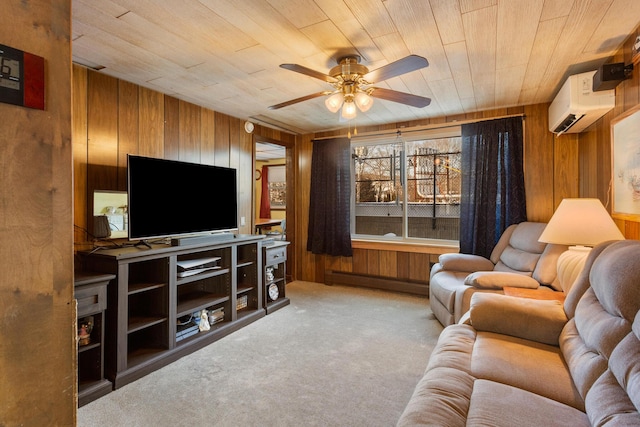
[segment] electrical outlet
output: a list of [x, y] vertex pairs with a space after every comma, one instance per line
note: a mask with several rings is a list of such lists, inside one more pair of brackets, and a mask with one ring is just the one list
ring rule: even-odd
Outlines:
[[246, 220], [244, 216], [243, 215], [240, 219], [240, 224], [241, 226], [245, 226], [246, 224]]

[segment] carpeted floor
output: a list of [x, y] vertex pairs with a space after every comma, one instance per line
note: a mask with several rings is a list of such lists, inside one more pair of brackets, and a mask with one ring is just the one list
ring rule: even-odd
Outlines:
[[394, 426], [425, 368], [431, 351], [442, 328], [431, 312], [427, 298], [381, 291], [297, 281], [286, 285], [291, 304], [212, 344], [80, 408], [78, 412], [78, 426], [307, 426]]

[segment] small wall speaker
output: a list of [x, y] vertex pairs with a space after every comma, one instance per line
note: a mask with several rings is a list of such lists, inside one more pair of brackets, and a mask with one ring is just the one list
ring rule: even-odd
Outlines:
[[593, 85], [592, 89], [594, 92], [614, 89], [617, 85], [630, 76], [633, 69], [633, 63], [626, 67], [624, 63], [613, 63], [609, 64], [605, 64], [598, 68], [593, 77]]

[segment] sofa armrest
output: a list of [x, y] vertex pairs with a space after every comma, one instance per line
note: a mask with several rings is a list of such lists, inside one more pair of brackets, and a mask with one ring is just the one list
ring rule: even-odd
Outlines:
[[505, 286], [521, 288], [536, 289], [539, 287], [539, 283], [534, 279], [532, 277], [521, 274], [508, 272], [486, 271], [480, 271], [469, 274], [465, 279], [464, 284], [470, 286], [480, 289], [487, 289], [496, 290], [503, 289]]
[[559, 342], [560, 333], [568, 320], [565, 313], [561, 302], [549, 300], [539, 300], [507, 296], [501, 294], [485, 293], [476, 293], [471, 297], [470, 314], [470, 322], [476, 330], [503, 334], [557, 346]]
[[493, 271], [494, 265], [490, 260], [478, 255], [455, 253], [447, 253], [440, 255], [439, 262], [443, 270], [469, 272], [484, 271]]

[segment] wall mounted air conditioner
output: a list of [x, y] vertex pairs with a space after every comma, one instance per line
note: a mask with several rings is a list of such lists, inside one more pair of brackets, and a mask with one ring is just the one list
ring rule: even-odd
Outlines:
[[615, 106], [615, 89], [594, 92], [592, 88], [593, 82], [594, 71], [573, 75], [568, 78], [549, 107], [549, 131], [559, 135], [563, 133], [579, 133], [592, 124]]

